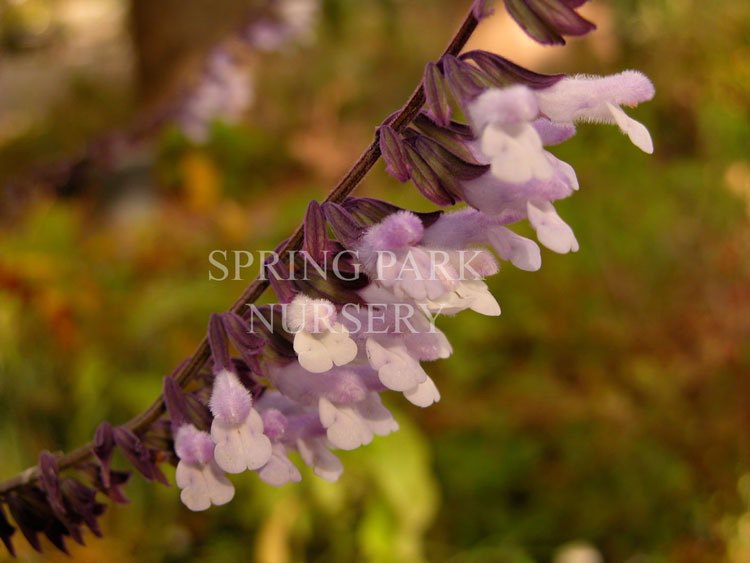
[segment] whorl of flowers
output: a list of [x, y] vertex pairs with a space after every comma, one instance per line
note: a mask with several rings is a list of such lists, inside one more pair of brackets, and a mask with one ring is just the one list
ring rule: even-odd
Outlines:
[[[4, 514], [7, 507], [24, 536], [38, 550], [40, 532], [64, 551], [66, 536], [82, 543], [82, 525], [98, 535], [97, 518], [105, 507], [96, 500], [98, 492], [117, 502], [127, 502], [121, 489], [129, 473], [110, 468], [113, 449], [118, 446], [144, 478], [166, 483], [158, 465], [167, 460], [177, 465], [176, 481], [185, 505], [195, 511], [230, 502], [235, 490], [227, 475], [251, 471], [269, 485], [278, 486], [301, 480], [297, 458], [321, 478], [335, 482], [344, 470], [335, 450], [352, 450], [399, 429], [398, 424], [381, 399], [383, 393], [396, 390], [415, 406], [428, 407], [441, 399], [437, 384], [427, 375], [426, 363], [448, 357], [453, 351], [444, 334], [434, 324], [435, 316], [468, 311], [494, 317], [501, 309], [484, 280], [500, 271], [499, 259], [529, 272], [541, 268], [541, 252], [536, 242], [511, 231], [511, 225], [528, 220], [542, 246], [563, 254], [580, 248], [572, 229], [557, 213], [553, 204], [580, 189], [574, 169], [546, 149], [574, 136], [579, 121], [615, 124], [641, 151], [654, 151], [649, 132], [622, 109], [650, 99], [655, 92], [648, 78], [632, 70], [609, 77], [545, 75], [527, 70], [495, 54], [475, 50], [456, 57], [459, 47], [426, 67], [423, 81], [424, 109], [405, 124], [389, 119], [378, 129], [378, 145], [388, 172], [400, 182], [410, 181], [428, 200], [441, 207], [465, 203], [459, 211], [416, 213], [376, 199], [349, 197], [309, 205], [301, 238], [304, 253], [281, 264], [267, 264], [265, 270], [280, 303], [212, 316], [207, 334], [212, 365], [197, 371], [189, 382], [182, 376], [165, 378], [164, 399], [168, 413], [146, 428], [100, 426], [90, 450], [96, 460], [83, 456], [75, 466], [89, 484], [61, 475], [57, 457], [44, 451], [33, 477], [13, 488], [0, 488], [0, 536], [10, 551], [14, 528]], [[581, 1], [555, 0], [504, 0], [510, 13], [531, 36], [543, 42], [560, 43], [563, 35], [586, 33], [594, 27], [575, 12]], [[474, 2], [468, 29], [489, 12], [487, 0]], [[306, 276], [280, 276], [281, 269], [308, 272]], [[345, 256], [334, 268], [327, 256]], [[468, 120], [464, 123], [454, 120], [457, 108]], [[206, 366], [205, 358], [191, 358], [192, 365]]]

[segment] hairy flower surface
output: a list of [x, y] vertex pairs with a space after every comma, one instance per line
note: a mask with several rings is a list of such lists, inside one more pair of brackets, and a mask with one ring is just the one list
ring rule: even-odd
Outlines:
[[252, 400], [248, 391], [240, 382], [235, 374], [228, 371], [221, 371], [215, 378], [210, 404], [214, 418], [211, 428], [211, 437], [215, 444], [214, 457], [218, 466], [228, 473], [238, 473], [248, 470], [255, 470], [267, 463], [271, 454], [271, 442], [263, 433], [263, 422], [257, 411], [252, 408]]
[[640, 72], [631, 70], [605, 77], [580, 75], [565, 78], [549, 88], [535, 92], [541, 112], [552, 121], [560, 122], [591, 121], [589, 122], [616, 124], [638, 148], [649, 154], [653, 153], [653, 143], [646, 127], [628, 116], [622, 109], [623, 105], [632, 107], [653, 98], [655, 91], [652, 82]]

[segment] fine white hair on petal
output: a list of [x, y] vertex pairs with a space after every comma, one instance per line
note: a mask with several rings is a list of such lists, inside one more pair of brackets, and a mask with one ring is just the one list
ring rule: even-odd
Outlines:
[[539, 109], [533, 91], [523, 85], [516, 85], [505, 88], [494, 88], [486, 90], [471, 103], [468, 108], [469, 118], [474, 131], [477, 136], [481, 135], [486, 126], [493, 123], [503, 125], [531, 121], [537, 117]]
[[456, 211], [442, 214], [437, 221], [425, 230], [423, 242], [428, 247], [456, 249], [462, 248], [475, 241], [480, 240], [484, 221], [483, 217], [480, 211], [471, 208], [467, 208]]
[[460, 276], [460, 280], [475, 279], [480, 279], [498, 274], [500, 268], [493, 254], [487, 250], [482, 248], [467, 248], [461, 253], [455, 252], [451, 257]]
[[212, 393], [209, 404], [211, 411], [215, 418], [220, 419], [228, 423], [235, 424], [245, 420], [251, 408], [252, 400], [249, 392], [241, 383], [235, 374], [223, 369], [216, 376], [213, 383]]
[[373, 255], [380, 251], [393, 251], [418, 244], [423, 236], [424, 228], [422, 222], [416, 214], [403, 210], [390, 215], [377, 224], [370, 227], [362, 238], [361, 249], [365, 257]]
[[180, 459], [189, 463], [206, 464], [213, 458], [214, 445], [209, 434], [198, 430], [193, 424], [183, 424], [176, 432], [174, 440], [176, 454]]
[[597, 76], [579, 75], [565, 78], [549, 88], [535, 91], [541, 112], [552, 121], [569, 122], [582, 120], [609, 123], [614, 122], [605, 104], [633, 106], [653, 98], [655, 91], [652, 83], [646, 76], [637, 71], [630, 70], [617, 74], [603, 77]]
[[430, 361], [448, 358], [452, 353], [452, 348], [445, 334], [438, 328], [432, 325], [430, 330], [420, 333], [408, 333], [401, 335], [410, 354], [421, 361]]
[[315, 299], [303, 294], [299, 294], [285, 307], [286, 325], [289, 330], [294, 333], [301, 331], [313, 333], [328, 331], [336, 321], [337, 315], [335, 306], [329, 301], [325, 299]]

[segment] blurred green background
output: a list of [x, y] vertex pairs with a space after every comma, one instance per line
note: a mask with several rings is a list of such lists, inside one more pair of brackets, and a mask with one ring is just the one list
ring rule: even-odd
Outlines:
[[[635, 67], [653, 78], [658, 96], [630, 113], [650, 127], [657, 150], [652, 157], [641, 154], [612, 126], [581, 126], [575, 139], [552, 151], [575, 166], [582, 188], [557, 208], [576, 232], [582, 250], [566, 257], [543, 252], [543, 269], [533, 274], [506, 268], [490, 283], [504, 310], [500, 319], [467, 313], [441, 323], [454, 345], [454, 357], [428, 366], [444, 399], [424, 412], [395, 396], [386, 398], [403, 430], [357, 451], [341, 454], [346, 470], [339, 484], [326, 484], [305, 471], [302, 483], [272, 490], [251, 474], [236, 477], [238, 493], [232, 504], [195, 515], [181, 506], [177, 489], [147, 484], [136, 475], [128, 487], [131, 505], [111, 508], [104, 519], [105, 538], [73, 550], [73, 561], [446, 562], [457, 563], [552, 561], [563, 563], [750, 562], [750, 77], [750, 3], [731, 0], [599, 0], [582, 10], [600, 30], [563, 48], [541, 48], [524, 39], [502, 11], [482, 25], [471, 46], [494, 50], [537, 70], [604, 74]], [[278, 52], [248, 54], [256, 98], [239, 122], [213, 123], [206, 141], [192, 142], [175, 126], [161, 127], [119, 161], [83, 173], [67, 197], [53, 197], [35, 175], [85, 149], [89, 141], [127, 127], [191, 81], [207, 47], [227, 33], [249, 1], [2, 0], [0, 6], [0, 217], [0, 476], [9, 476], [35, 462], [39, 449], [68, 449], [88, 440], [99, 421], [123, 422], [144, 408], [160, 391], [161, 379], [198, 344], [210, 313], [227, 309], [247, 281], [208, 282], [208, 252], [213, 249], [271, 249], [297, 225], [310, 198], [321, 198], [369, 142], [377, 124], [401, 105], [420, 78], [424, 62], [437, 58], [463, 16], [469, 0], [324, 0], [313, 38]], [[411, 186], [396, 184], [378, 164], [359, 192], [422, 209], [430, 208]], [[20, 561], [67, 560], [51, 551], [40, 557], [19, 539]], [[7, 205], [18, 194], [30, 194], [21, 205]]]

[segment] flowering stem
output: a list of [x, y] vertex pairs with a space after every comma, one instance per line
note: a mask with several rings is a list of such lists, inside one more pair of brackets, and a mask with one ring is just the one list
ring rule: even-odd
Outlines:
[[[341, 179], [325, 199], [326, 202], [341, 203], [360, 183], [381, 156], [377, 134], [376, 137], [360, 156], [356, 162]], [[205, 367], [210, 357], [210, 352], [207, 338], [204, 338], [190, 358], [174, 376], [178, 385], [184, 386]], [[426, 100], [421, 82], [416, 88], [406, 103], [389, 124], [395, 131], [400, 132], [416, 117]], [[165, 411], [164, 399], [161, 394], [147, 409], [124, 424], [124, 427], [138, 434], [149, 428]], [[444, 55], [458, 55], [479, 23], [470, 9], [461, 26], [445, 50]], [[231, 307], [230, 312], [242, 314], [248, 305], [256, 301], [269, 286], [268, 280], [258, 277], [247, 287]], [[15, 476], [0, 483], [0, 497], [39, 478], [39, 466], [32, 466]], [[92, 456], [93, 443], [89, 442], [57, 458], [59, 470], [74, 466]], [[300, 247], [303, 235], [303, 226], [299, 225], [292, 235], [288, 238], [279, 251], [281, 255]]]

